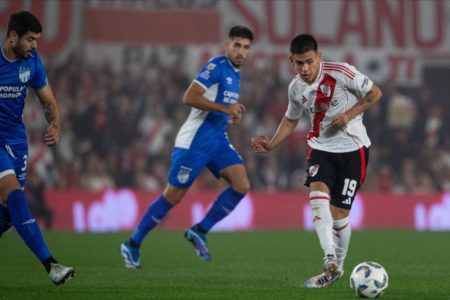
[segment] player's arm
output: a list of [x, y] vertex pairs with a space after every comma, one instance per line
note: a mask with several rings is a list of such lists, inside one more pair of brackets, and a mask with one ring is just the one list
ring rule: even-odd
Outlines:
[[343, 113], [338, 115], [333, 119], [332, 124], [334, 126], [343, 127], [353, 118], [359, 114], [375, 104], [381, 100], [382, 93], [379, 87], [373, 84], [371, 88], [367, 94], [362, 98], [352, 107], [347, 111]]
[[278, 127], [277, 131], [271, 139], [268, 137], [263, 135], [256, 138], [251, 138], [251, 144], [254, 151], [258, 153], [266, 153], [271, 151], [277, 147], [277, 146], [291, 135], [298, 123], [298, 119], [294, 120], [288, 118], [284, 116]]
[[196, 82], [194, 80], [186, 91], [183, 97], [183, 103], [201, 110], [208, 111], [216, 111], [225, 113], [230, 115], [234, 117], [239, 117], [245, 112], [245, 108], [241, 103], [236, 103], [229, 105], [224, 105], [214, 102], [210, 101], [204, 97], [205, 88]]
[[47, 128], [44, 138], [45, 143], [49, 146], [53, 146], [59, 142], [61, 128], [60, 123], [60, 115], [54, 95], [49, 83], [42, 88], [36, 91], [37, 95], [44, 109], [45, 117], [49, 125]]

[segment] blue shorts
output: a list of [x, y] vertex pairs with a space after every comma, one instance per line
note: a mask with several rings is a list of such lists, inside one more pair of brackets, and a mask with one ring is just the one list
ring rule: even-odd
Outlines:
[[168, 177], [168, 182], [172, 185], [179, 188], [189, 188], [197, 177], [202, 169], [206, 166], [217, 178], [220, 178], [220, 173], [226, 168], [232, 165], [239, 164], [243, 164], [242, 158], [230, 143], [226, 143], [224, 146], [214, 150], [207, 150], [174, 148], [172, 152], [172, 161]]
[[18, 181], [22, 188], [25, 186], [26, 180], [26, 172], [28, 153], [28, 144], [24, 143], [23, 144], [7, 145], [0, 145], [0, 178], [9, 174], [15, 174]]

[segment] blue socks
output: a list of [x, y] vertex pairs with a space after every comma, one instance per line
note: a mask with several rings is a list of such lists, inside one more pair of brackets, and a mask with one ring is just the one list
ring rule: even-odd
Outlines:
[[[146, 212], [130, 238], [130, 245], [134, 248], [139, 248], [145, 237], [153, 228], [157, 226], [170, 210], [172, 206], [161, 194], [155, 201], [150, 204]], [[235, 191], [230, 187], [222, 192], [204, 218], [198, 225], [205, 234], [217, 223], [233, 211], [238, 204], [245, 195]]]
[[204, 218], [198, 225], [205, 231], [205, 233], [209, 232], [212, 227], [221, 220], [234, 210], [238, 204], [245, 195], [237, 192], [230, 187], [228, 187], [219, 195], [217, 199]]
[[160, 223], [160, 222], [166, 215], [172, 207], [172, 204], [167, 201], [161, 194], [157, 199], [150, 204], [146, 212], [142, 218], [138, 226], [135, 230], [131, 237], [131, 241], [134, 242], [132, 246], [138, 246], [135, 244], [141, 245], [143, 240], [148, 233], [149, 232]]
[[13, 191], [8, 195], [7, 202], [8, 208], [11, 216], [12, 222], [21, 238], [42, 263], [52, 257], [44, 241], [42, 234], [36, 221], [29, 211], [25, 194], [22, 190], [17, 189]]

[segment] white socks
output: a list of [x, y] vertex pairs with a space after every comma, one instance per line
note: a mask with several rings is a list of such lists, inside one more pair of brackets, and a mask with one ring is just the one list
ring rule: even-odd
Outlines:
[[334, 220], [333, 223], [333, 240], [334, 238], [336, 256], [339, 264], [339, 270], [341, 271], [343, 270], [344, 262], [348, 249], [351, 236], [351, 232], [350, 217], [345, 218], [340, 220]]
[[314, 227], [317, 234], [319, 238], [320, 244], [326, 256], [331, 254], [332, 255], [336, 255], [332, 229], [333, 225], [333, 221], [330, 209], [330, 196], [326, 193], [318, 191], [310, 192], [310, 202], [312, 210], [313, 222]]

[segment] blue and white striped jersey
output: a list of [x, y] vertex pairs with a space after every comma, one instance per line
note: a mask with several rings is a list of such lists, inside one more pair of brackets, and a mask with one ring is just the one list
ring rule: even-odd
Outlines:
[[0, 144], [7, 145], [19, 144], [27, 142], [25, 127], [23, 121], [23, 111], [28, 87], [38, 90], [46, 86], [48, 82], [45, 68], [36, 50], [28, 59], [17, 59], [12, 61], [7, 59], [2, 51], [0, 58]]
[[[240, 91], [240, 72], [231, 63], [225, 55], [213, 58], [203, 66], [194, 81], [205, 88], [205, 92], [204, 96], [210, 101], [225, 105], [229, 105], [239, 101]], [[207, 147], [210, 143], [227, 137], [226, 132], [228, 124], [229, 115], [221, 112], [204, 111], [193, 107], [187, 119], [180, 129], [175, 140], [175, 147], [186, 149]]]

